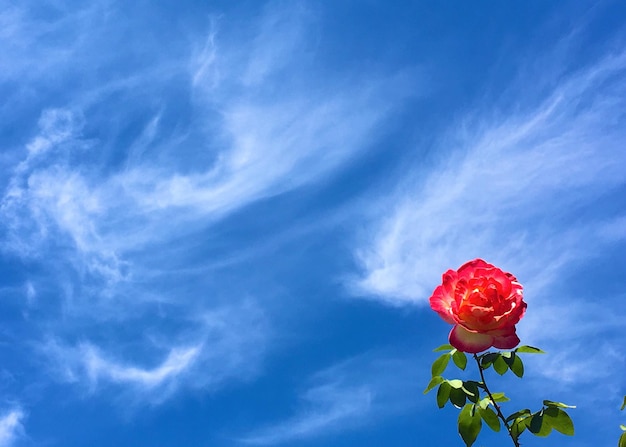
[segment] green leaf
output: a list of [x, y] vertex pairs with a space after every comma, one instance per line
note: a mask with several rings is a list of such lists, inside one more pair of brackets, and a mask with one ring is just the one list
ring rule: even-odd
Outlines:
[[550, 422], [548, 418], [543, 418], [543, 411], [539, 411], [533, 414], [528, 425], [528, 431], [537, 436], [544, 438], [549, 435], [552, 430], [552, 426], [550, 426]]
[[512, 425], [510, 430], [511, 436], [517, 439], [519, 438], [519, 437], [523, 432], [526, 428], [525, 424], [523, 422], [521, 423], [519, 422]]
[[467, 358], [464, 352], [458, 351], [457, 351], [452, 354], [452, 358], [455, 365], [462, 370], [465, 370], [467, 363]]
[[478, 406], [478, 411], [481, 417], [494, 432], [499, 432], [501, 428], [500, 421], [495, 412], [491, 408], [487, 407], [483, 408], [482, 406]]
[[543, 411], [538, 412], [533, 414], [530, 421], [528, 425], [528, 430], [535, 435], [541, 437], [545, 437], [549, 435], [552, 430], [552, 428], [548, 419], [544, 418]]
[[545, 351], [535, 347], [525, 345], [517, 347], [514, 352], [519, 353], [524, 353], [541, 354], [545, 354]]
[[450, 358], [450, 354], [443, 354], [433, 362], [431, 369], [432, 378], [433, 377], [442, 375], [446, 368], [449, 362]]
[[532, 415], [530, 423], [528, 427], [529, 431], [535, 434], [539, 432], [542, 426], [543, 422], [543, 414], [544, 413], [540, 412]]
[[491, 396], [492, 396], [494, 401], [497, 402], [506, 402], [511, 400], [509, 398], [505, 396], [505, 393], [498, 392], [496, 393], [492, 393]]
[[479, 401], [478, 404], [482, 409], [488, 408], [491, 403], [491, 401], [488, 396]]
[[516, 418], [511, 426], [511, 433], [515, 438], [519, 438], [523, 431], [527, 429], [529, 424], [530, 424], [531, 418], [530, 410], [527, 410], [529, 414], [522, 414]]
[[518, 411], [508, 416], [505, 420], [508, 422], [512, 421], [522, 416], [527, 416], [531, 415], [531, 411], [528, 409], [524, 409], [519, 411]]
[[459, 389], [461, 389], [463, 386], [463, 381], [459, 379], [454, 379], [446, 381], [454, 388]]
[[524, 372], [524, 368], [523, 363], [519, 356], [514, 353], [512, 353], [511, 357], [508, 358], [504, 357], [504, 360], [508, 366], [511, 371], [518, 377], [523, 377]]
[[620, 425], [620, 429], [623, 431], [626, 431], [626, 425]]
[[458, 408], [462, 408], [466, 403], [466, 397], [467, 397], [464, 391], [460, 388], [456, 388], [452, 387], [450, 391], [450, 396], [449, 398], [450, 402]]
[[620, 410], [624, 410], [626, 407], [626, 396], [624, 396], [624, 399], [622, 404]]
[[576, 406], [571, 406], [560, 402], [556, 402], [547, 400], [544, 400], [543, 403], [544, 406], [548, 407], [567, 408], [576, 408]]
[[548, 406], [544, 411], [544, 419], [547, 419], [550, 426], [561, 433], [570, 436], [574, 435], [574, 428], [573, 423], [571, 419], [567, 413], [560, 408], [553, 406]]
[[508, 366], [502, 356], [498, 356], [498, 357], [493, 363], [493, 367], [496, 372], [500, 375], [503, 375], [508, 370]]
[[460, 412], [458, 419], [458, 429], [459, 433], [467, 447], [471, 447], [474, 443], [482, 427], [481, 417], [475, 410], [475, 406], [471, 404], [466, 404]]
[[500, 355], [499, 353], [485, 353], [487, 354], [483, 354], [480, 358], [480, 364], [483, 369], [488, 369], [493, 363]]
[[438, 407], [443, 408], [447, 402], [449, 398], [452, 387], [450, 385], [447, 381], [443, 381], [440, 385], [437, 392], [437, 396], [436, 398]]
[[478, 387], [478, 383], [474, 381], [465, 381], [462, 388], [465, 392], [467, 396], [467, 399], [474, 403], [478, 403], [480, 395]]
[[624, 434], [623, 432], [619, 439], [618, 443], [618, 447], [626, 447], [626, 431]]
[[552, 428], [548, 420], [544, 418], [543, 421], [540, 431], [537, 433], [533, 433], [536, 435], [534, 436], [542, 437], [546, 437], [552, 432]]
[[430, 381], [423, 393], [423, 394], [427, 394], [429, 392], [434, 388], [445, 380], [443, 377], [439, 376], [434, 376]]
[[443, 344], [445, 345], [442, 345], [433, 350], [433, 352], [448, 351], [450, 351], [454, 349], [452, 345], [448, 344]]

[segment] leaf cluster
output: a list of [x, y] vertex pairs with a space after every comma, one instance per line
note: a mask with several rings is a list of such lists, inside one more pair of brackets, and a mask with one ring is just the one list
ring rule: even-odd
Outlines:
[[[424, 395], [437, 387], [436, 401], [439, 408], [443, 408], [448, 402], [461, 410], [458, 417], [458, 431], [467, 447], [471, 447], [477, 438], [484, 423], [495, 432], [499, 432], [504, 424], [511, 437], [517, 440], [522, 433], [527, 430], [537, 436], [547, 436], [554, 430], [567, 435], [573, 435], [574, 431], [573, 424], [565, 408], [575, 408], [562, 403], [545, 400], [543, 408], [535, 413], [528, 409], [518, 411], [505, 418], [497, 405], [510, 399], [503, 393], [490, 393], [484, 382], [458, 379], [447, 379], [442, 376], [451, 362], [461, 370], [465, 370], [467, 363], [467, 355], [447, 344], [436, 348], [435, 352], [446, 351], [433, 362], [431, 369], [431, 380], [424, 391]], [[524, 374], [524, 366], [519, 354], [545, 353], [541, 350], [530, 346], [521, 346], [512, 351], [500, 352], [487, 352], [476, 357], [482, 372], [492, 367], [500, 376], [509, 371], [521, 378]]]
[[511, 434], [517, 439], [526, 430], [535, 435], [541, 437], [546, 437], [554, 430], [566, 435], [574, 436], [574, 427], [571, 419], [565, 410], [566, 408], [576, 408], [563, 403], [544, 400], [542, 409], [534, 413], [527, 409], [517, 411], [506, 418], [506, 422], [510, 424]]

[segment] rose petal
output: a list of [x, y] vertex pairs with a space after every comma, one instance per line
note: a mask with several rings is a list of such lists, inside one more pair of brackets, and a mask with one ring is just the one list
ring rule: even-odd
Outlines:
[[512, 290], [513, 286], [511, 278], [506, 273], [499, 269], [495, 269], [491, 272], [491, 276], [493, 280], [497, 285], [498, 292], [502, 296], [507, 296], [511, 295]]
[[466, 276], [466, 275], [471, 277], [473, 273], [476, 269], [489, 268], [493, 268], [494, 266], [481, 259], [476, 259], [467, 262], [460, 267], [457, 271], [460, 276]]
[[477, 353], [485, 350], [492, 346], [493, 342], [493, 338], [491, 335], [471, 332], [459, 325], [455, 325], [451, 331], [449, 337], [450, 344], [458, 350], [469, 353]]
[[511, 302], [512, 306], [510, 310], [502, 315], [501, 323], [506, 326], [511, 326], [518, 323], [525, 313], [528, 304], [524, 302], [520, 296], [517, 301]]
[[446, 293], [442, 286], [440, 284], [435, 290], [429, 300], [431, 308], [440, 315], [443, 320], [450, 324], [454, 324], [455, 322], [452, 316], [452, 312], [451, 308], [452, 302], [452, 297]]
[[489, 334], [493, 336], [493, 346], [499, 349], [512, 349], [516, 347], [520, 342], [520, 340], [516, 333], [515, 327], [511, 327], [500, 331], [493, 331]]

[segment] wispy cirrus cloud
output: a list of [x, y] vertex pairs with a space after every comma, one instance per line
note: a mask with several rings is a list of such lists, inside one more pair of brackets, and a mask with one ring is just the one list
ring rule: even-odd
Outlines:
[[[143, 263], [155, 245], [180, 257], [180, 237], [200, 231], [253, 202], [322, 180], [370, 145], [372, 138], [398, 99], [403, 97], [402, 79], [389, 76], [362, 77], [357, 83], [340, 76], [321, 80], [300, 65], [311, 19], [307, 10], [295, 5], [298, 20], [291, 20], [290, 5], [267, 6], [259, 23], [252, 23], [248, 34], [253, 50], [247, 55], [239, 50], [250, 46], [240, 38], [227, 40], [219, 29], [228, 25], [213, 19], [206, 34], [193, 36], [185, 57], [165, 48], [153, 64], [141, 68], [142, 77], [130, 72], [82, 83], [62, 104], [41, 102], [35, 129], [14, 152], [23, 154], [8, 171], [8, 182], [0, 202], [4, 230], [1, 248], [5, 254], [41, 264], [46, 275], [32, 275], [26, 280], [33, 290], [55, 294], [53, 300], [30, 300], [30, 324], [40, 325], [47, 341], [33, 343], [60, 381], [76, 383], [93, 392], [109, 388], [133, 400], [157, 401], [194, 384], [207, 390], [231, 380], [244, 380], [258, 372], [268, 341], [268, 318], [262, 324], [241, 306], [242, 298], [228, 296], [229, 286], [223, 285], [214, 298], [199, 301], [197, 295], [211, 295], [212, 290], [189, 290], [169, 297], [149, 284], [163, 275], [173, 276], [163, 264], [156, 272]], [[157, 317], [167, 323], [163, 327], [176, 327], [197, 315], [225, 311], [229, 316], [218, 325], [201, 325], [195, 335], [155, 347], [145, 334], [135, 334], [130, 351], [122, 333], [103, 345], [91, 332], [123, 328], [138, 315], [158, 313], [162, 302], [176, 307], [175, 315]], [[49, 24], [52, 33], [80, 18], [95, 22], [90, 33], [77, 40], [68, 51], [89, 57], [89, 50], [99, 46], [99, 19], [86, 10], [78, 15], [59, 13], [65, 19]], [[22, 33], [30, 21], [28, 9], [19, 9], [12, 18], [19, 19], [12, 33]], [[189, 102], [183, 106], [154, 91], [187, 91]], [[133, 110], [131, 98], [164, 97], [145, 110]], [[50, 59], [54, 72], [75, 73], [69, 59]], [[23, 79], [35, 90], [50, 87], [44, 73]], [[180, 107], [193, 108], [194, 119], [183, 123], [174, 117]], [[118, 139], [126, 121], [139, 123], [126, 140]], [[155, 331], [158, 338], [181, 338], [176, 329]], [[120, 12], [118, 6], [105, 7], [110, 21]], [[82, 328], [78, 342], [67, 327]], [[111, 121], [108, 109], [124, 111]], [[37, 305], [46, 303], [47, 313], [37, 312]], [[93, 63], [104, 70], [104, 56]], [[289, 83], [308, 84], [307, 92]], [[109, 153], [119, 154], [119, 160], [107, 159]], [[23, 43], [27, 49], [30, 41], [24, 35]]]
[[[151, 389], [160, 385], [167, 381], [173, 380], [193, 363], [201, 346], [185, 348], [172, 348], [160, 365], [150, 368], [144, 368], [127, 364], [123, 364], [106, 358], [98, 348], [88, 343], [78, 345], [75, 355], [66, 353], [62, 354], [66, 359], [75, 356], [74, 363], [78, 363], [83, 369], [91, 385], [95, 387], [100, 380], [121, 384], [128, 383], [142, 388]], [[71, 371], [71, 361], [67, 371], [69, 379], [76, 379], [76, 374]]]
[[15, 408], [1, 415], [0, 418], [0, 447], [11, 447], [20, 437], [24, 435], [23, 419], [26, 417], [24, 413], [20, 408]]
[[240, 307], [225, 307], [210, 313], [206, 312], [185, 323], [185, 329], [173, 330], [166, 333], [154, 330], [144, 330], [141, 339], [132, 342], [122, 336], [107, 343], [83, 340], [71, 345], [58, 338], [52, 338], [38, 347], [40, 354], [48, 360], [56, 377], [63, 382], [78, 384], [91, 395], [107, 390], [119, 390], [122, 396], [138, 404], [145, 402], [159, 404], [181, 389], [213, 390], [230, 381], [251, 379], [259, 374], [270, 335], [266, 319], [259, 309], [251, 303]]
[[[247, 45], [239, 40], [220, 39], [218, 19], [213, 20], [201, 51], [189, 50], [190, 64], [173, 73], [168, 69], [153, 85], [158, 89], [177, 88], [182, 78], [198, 118], [174, 131], [167, 130], [170, 104], [161, 103], [145, 119], [142, 130], [127, 148], [123, 169], [111, 170], [98, 163], [98, 152], [116, 142], [102, 139], [102, 135], [120, 133], [119, 122], [111, 122], [99, 109], [118, 106], [114, 97], [122, 92], [141, 97], [150, 96], [151, 84], [126, 83], [133, 75], [87, 87], [65, 108], [44, 108], [39, 121], [39, 131], [27, 145], [28, 155], [11, 175], [11, 184], [3, 199], [4, 214], [18, 229], [10, 233], [15, 246], [30, 236], [30, 240], [19, 247], [23, 253], [29, 246], [34, 253], [37, 239], [48, 240], [56, 229], [68, 237], [79, 252], [101, 256], [99, 268], [114, 276], [122, 276], [122, 253], [167, 237], [172, 228], [203, 226], [251, 203], [322, 179], [369, 146], [378, 126], [382, 124], [398, 100], [406, 96], [406, 79], [393, 75], [373, 75], [354, 82], [348, 77], [325, 78], [323, 83], [300, 65], [304, 57], [310, 65], [312, 56], [303, 55], [302, 47], [307, 45], [306, 32], [312, 21], [312, 12], [300, 5], [270, 4], [251, 34], [252, 52], [240, 53]], [[169, 62], [166, 53], [153, 69], [175, 65], [179, 55]], [[220, 72], [220, 77], [208, 76], [208, 72]], [[305, 92], [300, 88], [303, 82], [309, 86]]]
[[[268, 341], [270, 316], [264, 315], [262, 325], [243, 309], [250, 292], [201, 274], [202, 266], [220, 259], [196, 259], [183, 263], [195, 276], [170, 270], [171, 263], [182, 265], [186, 252], [181, 243], [193, 248], [213, 225], [257, 201], [323, 181], [369, 147], [396, 106], [407, 94], [405, 77], [387, 73], [371, 73], [355, 79], [349, 72], [318, 76], [315, 49], [315, 11], [301, 3], [269, 2], [258, 17], [235, 26], [219, 14], [210, 17], [206, 26], [188, 27], [164, 46], [139, 34], [128, 23], [130, 4], [101, 1], [80, 10], [58, 1], [49, 19], [38, 18], [28, 5], [13, 6], [2, 18], [16, 65], [1, 78], [7, 86], [19, 78], [25, 89], [11, 95], [12, 107], [0, 110], [0, 117], [20, 120], [19, 130], [1, 164], [6, 182], [0, 201], [2, 254], [38, 266], [22, 278], [38, 295], [29, 305], [29, 324], [39, 328], [46, 341], [30, 341], [60, 380], [78, 383], [95, 392], [106, 387], [125, 395], [167, 396], [193, 382], [207, 389], [232, 379], [249, 377], [260, 367]], [[174, 340], [157, 346], [143, 333], [129, 331], [129, 322], [148, 314], [163, 322], [150, 336]], [[185, 336], [180, 326], [198, 316], [225, 311], [229, 316], [218, 326], [198, 324], [197, 333]], [[194, 284], [187, 287], [177, 286], [166, 292], [157, 285], [166, 275], [172, 284]], [[44, 69], [26, 74], [22, 71], [39, 58]], [[95, 334], [114, 330], [118, 334], [105, 342]], [[35, 29], [58, 38], [50, 40], [28, 34]], [[197, 374], [202, 368], [213, 371], [201, 380]], [[270, 297], [254, 294], [257, 305]], [[160, 264], [151, 261], [157, 251]], [[146, 20], [161, 20], [157, 13]], [[123, 46], [110, 41], [123, 38]]]
[[[40, 298], [29, 302], [30, 325], [39, 325], [45, 340], [30, 341], [60, 381], [97, 393], [106, 389], [135, 401], [159, 401], [187, 388], [212, 389], [232, 380], [245, 380], [258, 372], [268, 345], [269, 317], [255, 318], [229, 284], [211, 285], [199, 280], [196, 287], [169, 295], [150, 284], [166, 275], [178, 283], [190, 279], [183, 273], [177, 280], [164, 264], [155, 271], [143, 262], [158, 245], [159, 256], [166, 262], [181, 257], [180, 237], [200, 232], [231, 213], [259, 200], [319, 181], [365, 149], [397, 99], [403, 97], [401, 81], [392, 87], [385, 76], [365, 77], [356, 84], [340, 77], [320, 81], [299, 66], [302, 45], [306, 45], [307, 11], [298, 9], [298, 21], [287, 20], [288, 11], [267, 7], [259, 25], [252, 24], [253, 51], [249, 56], [238, 51], [248, 45], [240, 40], [223, 43], [217, 22], [211, 23], [208, 35], [195, 36], [203, 51], [188, 50], [188, 64], [177, 64], [182, 56], [161, 50], [154, 67], [142, 67], [142, 84], [132, 72], [79, 87], [64, 105], [43, 103], [33, 132], [24, 136], [25, 143], [13, 151], [22, 155], [7, 171], [8, 182], [0, 202], [3, 229], [2, 252], [39, 264], [44, 274], [30, 273], [26, 281]], [[148, 111], [135, 116], [127, 98], [161, 97], [152, 90], [187, 90], [196, 119], [171, 125], [178, 104], [168, 103], [167, 96]], [[125, 327], [139, 315], [153, 315], [164, 324], [150, 335], [134, 332], [130, 343]], [[200, 324], [197, 333], [185, 337], [177, 328], [197, 315], [213, 315], [216, 311], [229, 314], [218, 323]], [[72, 51], [82, 54], [100, 41], [95, 23], [91, 33], [78, 40]], [[124, 120], [140, 123], [125, 141], [116, 136], [125, 131]], [[50, 60], [55, 72], [74, 70], [65, 59]], [[301, 37], [281, 49], [280, 57], [272, 55], [278, 41], [291, 39], [295, 33]], [[119, 334], [104, 344], [94, 333], [110, 331], [119, 327]], [[47, 83], [44, 74], [25, 80], [34, 90]], [[287, 78], [308, 83], [311, 89], [287, 88]], [[122, 109], [122, 115], [110, 120], [107, 109]], [[176, 309], [170, 316], [159, 309], [163, 303]], [[152, 337], [176, 340], [154, 346]], [[21, 10], [20, 20], [28, 21], [28, 10]], [[109, 153], [119, 154], [120, 160], [107, 159]], [[117, 7], [110, 8], [110, 19], [117, 14]], [[74, 15], [67, 15], [63, 23], [72, 22]], [[78, 341], [70, 329], [77, 328]], [[93, 62], [104, 70], [101, 60]]]
[[302, 439], [317, 438], [360, 427], [364, 424], [378, 421], [406, 411], [416, 405], [414, 397], [418, 392], [418, 387], [414, 379], [417, 365], [414, 360], [386, 355], [379, 352], [365, 354], [339, 363], [317, 373], [308, 379], [309, 385], [299, 397], [299, 403], [294, 414], [279, 422], [262, 427], [239, 439], [242, 443], [256, 445], [278, 445], [289, 444]]
[[284, 444], [299, 439], [318, 436], [340, 428], [344, 430], [352, 424], [358, 422], [369, 414], [372, 396], [369, 387], [355, 387], [343, 388], [335, 384], [325, 384], [307, 390], [301, 398], [302, 404], [306, 409], [301, 414], [279, 424], [262, 429], [243, 439], [242, 443], [257, 445], [271, 445]]
[[528, 282], [532, 279], [539, 281], [550, 271], [550, 275], [585, 252], [593, 256], [595, 247], [612, 238], [610, 229], [623, 220], [623, 215], [589, 216], [584, 214], [585, 207], [606, 197], [625, 184], [621, 168], [626, 159], [623, 146], [626, 61], [624, 53], [608, 56], [564, 81], [536, 106], [498, 120], [485, 122], [473, 115], [455, 136], [446, 138], [446, 144], [453, 146], [421, 181], [409, 180], [402, 190], [391, 203], [392, 213], [375, 227], [373, 242], [361, 245], [356, 253], [365, 274], [353, 284], [357, 290], [395, 304], [424, 303], [444, 270], [457, 266], [474, 257], [485, 257], [517, 273]]

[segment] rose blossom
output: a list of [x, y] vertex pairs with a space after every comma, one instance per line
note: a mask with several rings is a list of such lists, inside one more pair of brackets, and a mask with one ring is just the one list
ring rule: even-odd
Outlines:
[[492, 346], [501, 349], [512, 349], [521, 342], [516, 334], [515, 326], [523, 316], [527, 306], [523, 299], [522, 286], [511, 273], [507, 273], [481, 259], [476, 259], [466, 263], [456, 271], [450, 270], [443, 274], [443, 282], [434, 291], [430, 299], [430, 306], [447, 322], [454, 325], [449, 336], [450, 344], [460, 351], [471, 353], [477, 353], [485, 350]]

